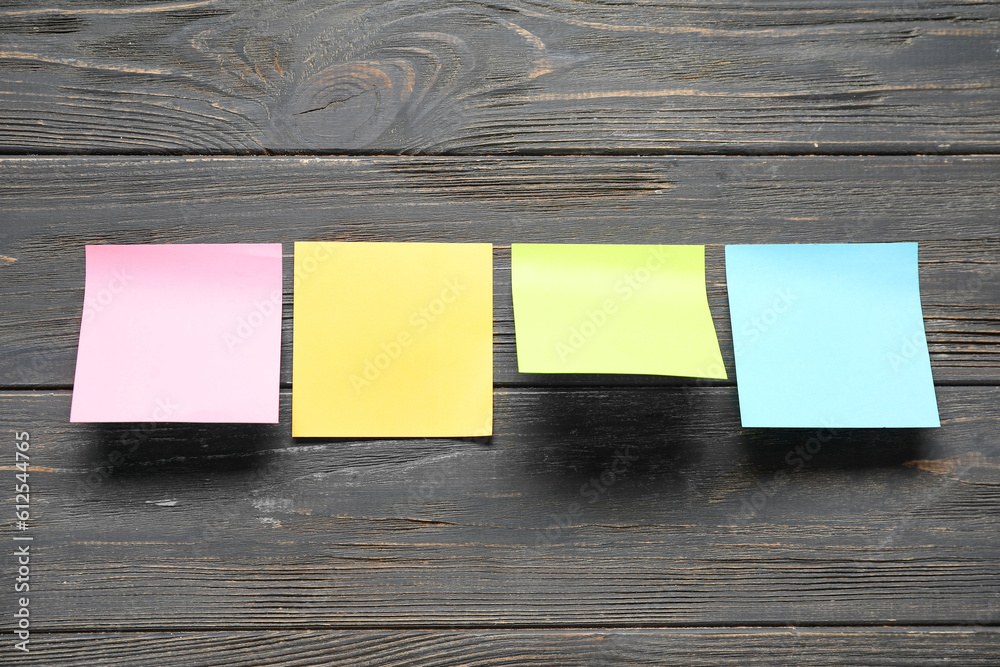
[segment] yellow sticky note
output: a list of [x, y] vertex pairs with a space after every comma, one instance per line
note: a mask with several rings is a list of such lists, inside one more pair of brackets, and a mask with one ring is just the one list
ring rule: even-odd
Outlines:
[[518, 367], [522, 373], [597, 373], [652, 374], [723, 379], [727, 378], [706, 294], [704, 245], [512, 244], [512, 287]]
[[292, 431], [295, 437], [453, 437], [492, 435], [492, 244], [325, 242], [296, 242], [295, 249]]

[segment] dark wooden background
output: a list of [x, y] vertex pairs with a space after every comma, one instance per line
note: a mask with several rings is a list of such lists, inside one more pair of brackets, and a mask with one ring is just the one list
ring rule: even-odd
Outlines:
[[[3, 492], [0, 665], [494, 665], [999, 664], [1000, 648], [1000, 7], [997, 2], [731, 2], [194, 0], [189, 2], [69, 0], [53, 5], [13, 0], [0, 7], [0, 480]], [[495, 243], [495, 436], [481, 439], [291, 439], [291, 244], [297, 240], [481, 241]], [[919, 241], [922, 300], [943, 427], [923, 430], [841, 430], [807, 459], [797, 453], [816, 432], [740, 428], [721, 247], [723, 243]], [[243, 242], [284, 242], [286, 281], [280, 425], [70, 425], [68, 419], [88, 243]], [[516, 373], [509, 282], [509, 243], [518, 241], [708, 243], [709, 296], [731, 380], [698, 382], [642, 376], [535, 376]], [[14, 432], [31, 433], [31, 654], [14, 651]], [[628, 469], [612, 479], [605, 471], [624, 452]]]

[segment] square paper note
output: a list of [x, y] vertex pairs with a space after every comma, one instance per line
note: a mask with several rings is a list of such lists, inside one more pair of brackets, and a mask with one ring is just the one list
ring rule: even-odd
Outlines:
[[293, 361], [293, 436], [321, 436], [342, 437], [474, 436], [492, 434], [492, 245], [484, 244], [323, 242], [299, 242], [295, 246], [294, 348]]
[[726, 267], [742, 424], [749, 427], [927, 427], [940, 426], [921, 310], [916, 243], [879, 244], [773, 245], [726, 246]]
[[512, 244], [512, 287], [518, 367], [522, 373], [600, 373], [651, 374], [715, 378], [727, 378], [706, 294], [704, 246], [544, 244]]
[[74, 422], [236, 422], [277, 423], [280, 359], [282, 267], [281, 244], [191, 244], [187, 245], [103, 245], [86, 247], [86, 278], [83, 314], [70, 419]]

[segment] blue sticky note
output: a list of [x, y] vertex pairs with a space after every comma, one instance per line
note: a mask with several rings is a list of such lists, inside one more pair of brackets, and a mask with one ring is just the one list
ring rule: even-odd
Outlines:
[[876, 244], [735, 245], [725, 248], [727, 283], [734, 342], [738, 393], [743, 427], [936, 427], [940, 425], [921, 308], [916, 243]]

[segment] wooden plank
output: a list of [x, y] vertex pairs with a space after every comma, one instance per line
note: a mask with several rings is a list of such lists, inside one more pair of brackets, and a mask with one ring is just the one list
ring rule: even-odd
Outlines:
[[[920, 241], [923, 303], [935, 377], [939, 383], [1000, 383], [1000, 238], [997, 227], [1000, 157], [779, 158], [688, 158], [537, 158], [515, 159], [421, 158], [268, 158], [154, 159], [72, 158], [8, 158], [0, 161], [0, 312], [0, 387], [66, 387], [72, 382], [83, 295], [84, 245], [90, 243], [235, 242], [285, 242], [286, 261], [283, 383], [291, 382], [292, 241], [303, 240], [483, 241], [495, 243], [495, 381], [501, 386], [545, 383], [664, 384], [674, 380], [636, 377], [524, 376], [516, 372], [507, 247], [511, 242], [752, 243], [773, 242]], [[735, 376], [721, 245], [707, 251], [710, 300], [730, 379]]]
[[[69, 391], [0, 392], [5, 475], [13, 476], [13, 431], [30, 433], [31, 493], [31, 546], [31, 619], [40, 629], [51, 631], [685, 627], [701, 625], [997, 625], [1000, 610], [1000, 387], [939, 387], [942, 428], [919, 430], [740, 429], [734, 388], [649, 387], [608, 389], [513, 389], [496, 392], [495, 436], [482, 439], [290, 439], [290, 394], [283, 393], [280, 425], [68, 425]], [[12, 555], [1, 557], [6, 578], [13, 570]], [[9, 541], [14, 528], [7, 523], [0, 538]]]
[[585, 153], [865, 154], [995, 152], [1000, 144], [1000, 103], [995, 48], [1000, 36], [1000, 10], [996, 3], [943, 0], [915, 3], [831, 1], [821, 6], [800, 0], [759, 3], [584, 3], [556, 0], [451, 3], [445, 0], [254, 1], [201, 0], [125, 5], [94, 0], [44, 5], [24, 0], [8, 2], [0, 14], [0, 151], [33, 153], [240, 154], [279, 152], [348, 152], [464, 154]]
[[96, 662], [107, 667], [142, 664], [163, 667], [215, 667], [224, 655], [227, 667], [299, 667], [303, 665], [347, 666], [480, 666], [511, 664], [528, 666], [605, 665], [771, 665], [778, 664], [823, 665], [835, 664], [936, 665], [949, 661], [966, 666], [993, 666], [1000, 647], [1000, 632], [995, 628], [817, 628], [744, 628], [570, 631], [424, 631], [200, 632], [39, 634], [31, 638], [32, 653], [21, 658], [21, 666], [65, 667]]

